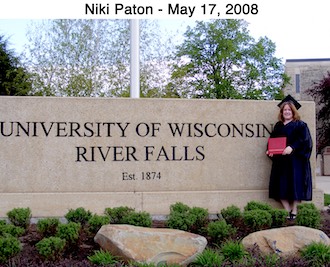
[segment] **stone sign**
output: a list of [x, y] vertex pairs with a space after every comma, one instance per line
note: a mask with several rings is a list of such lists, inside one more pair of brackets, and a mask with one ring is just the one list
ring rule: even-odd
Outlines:
[[[268, 201], [268, 186], [271, 162], [265, 154], [267, 139], [277, 119], [278, 107], [276, 101], [145, 99], [73, 98], [39, 97], [0, 97], [0, 217], [4, 217], [9, 210], [18, 207], [30, 207], [34, 216], [62, 216], [70, 209], [83, 207], [97, 213], [103, 213], [105, 207], [127, 206], [156, 215], [168, 214], [170, 205], [180, 201], [188, 205], [207, 208], [210, 213], [218, 213], [220, 209], [233, 204], [242, 208], [249, 200]], [[312, 135], [315, 141], [315, 107], [313, 102], [304, 102], [300, 112], [304, 121], [309, 125]], [[319, 206], [323, 200], [322, 193], [314, 189], [314, 202]], [[315, 163], [315, 150], [312, 157], [313, 175]]]

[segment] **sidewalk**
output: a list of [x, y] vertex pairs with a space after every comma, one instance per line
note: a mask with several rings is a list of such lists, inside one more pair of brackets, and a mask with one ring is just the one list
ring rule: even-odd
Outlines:
[[315, 186], [316, 188], [321, 190], [326, 194], [330, 194], [330, 176], [316, 176]]

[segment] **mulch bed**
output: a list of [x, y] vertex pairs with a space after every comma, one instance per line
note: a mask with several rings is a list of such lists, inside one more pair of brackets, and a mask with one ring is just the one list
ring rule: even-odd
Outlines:
[[[70, 267], [80, 267], [97, 266], [89, 262], [87, 256], [93, 255], [95, 250], [99, 250], [100, 248], [98, 244], [93, 241], [94, 235], [89, 234], [85, 231], [82, 231], [77, 245], [74, 247], [67, 248], [63, 254], [62, 257], [53, 262], [44, 261], [39, 255], [34, 245], [42, 239], [36, 228], [36, 224], [31, 224], [28, 229], [25, 235], [19, 238], [24, 248], [20, 253], [20, 254], [11, 259], [8, 263], [1, 266], [10, 267], [18, 266], [21, 267], [41, 267], [46, 266], [53, 267], [59, 267], [63, 266]], [[330, 237], [330, 210], [321, 212], [322, 220], [322, 226], [319, 228]], [[235, 239], [239, 240], [252, 232], [252, 231], [243, 225], [245, 224], [237, 222], [238, 225], [233, 225], [238, 228]], [[284, 266], [293, 266], [300, 267], [305, 266], [307, 264], [297, 259], [292, 262], [286, 262]], [[157, 228], [165, 227], [165, 221], [154, 221], [152, 227]], [[294, 225], [294, 222], [288, 220], [286, 226]]]

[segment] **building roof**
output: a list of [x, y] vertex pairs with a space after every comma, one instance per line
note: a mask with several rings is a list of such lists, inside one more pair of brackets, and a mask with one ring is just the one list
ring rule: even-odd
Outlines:
[[330, 61], [330, 58], [311, 58], [307, 59], [286, 59], [286, 62], [315, 62]]

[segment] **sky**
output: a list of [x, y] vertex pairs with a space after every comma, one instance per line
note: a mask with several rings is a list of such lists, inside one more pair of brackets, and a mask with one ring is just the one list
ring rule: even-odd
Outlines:
[[[275, 56], [283, 60], [290, 59], [323, 58], [330, 58], [330, 17], [329, 13], [330, 7], [330, 0], [275, 0], [264, 0], [257, 15], [244, 17], [249, 23], [249, 30], [251, 35], [256, 39], [262, 36], [266, 36], [276, 44], [276, 52]], [[9, 38], [10, 46], [18, 53], [22, 52], [26, 39], [26, 32], [31, 19], [26, 19], [26, 15], [17, 15], [17, 12], [5, 17], [10, 19], [3, 19], [5, 13], [0, 11], [0, 33]], [[170, 32], [178, 32], [179, 35], [183, 33], [188, 25], [193, 26], [195, 20], [208, 19], [208, 17], [199, 16], [195, 18], [187, 19], [165, 17], [164, 19], [159, 20], [160, 25]], [[32, 19], [38, 18], [38, 15], [31, 15]], [[13, 1], [22, 1], [20, 0], [10, 0]], [[249, 2], [254, 1], [246, 0]], [[262, 0], [256, 0], [257, 2]], [[214, 1], [219, 2], [220, 0]]]

